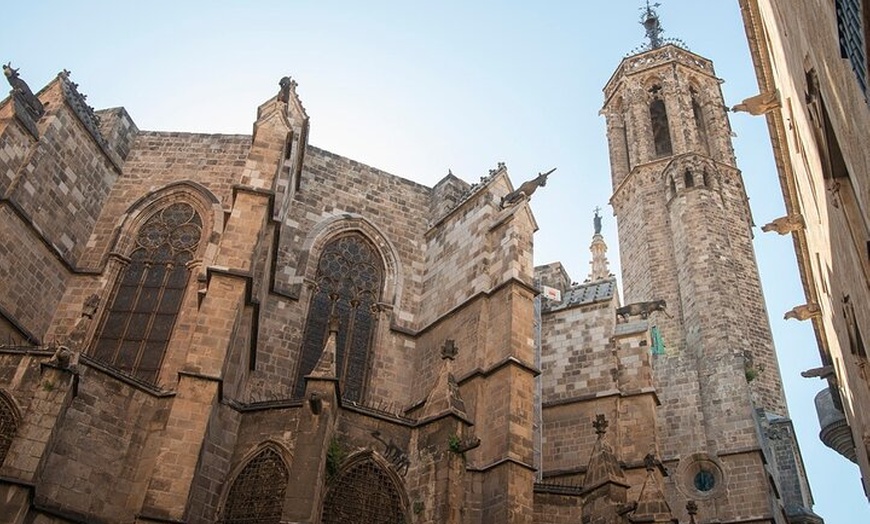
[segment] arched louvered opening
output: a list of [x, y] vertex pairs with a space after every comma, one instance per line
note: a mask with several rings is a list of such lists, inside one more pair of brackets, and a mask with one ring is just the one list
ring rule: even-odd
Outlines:
[[672, 154], [672, 143], [670, 133], [669, 122], [665, 102], [660, 98], [654, 98], [650, 104], [649, 108], [650, 118], [656, 157], [667, 156]]
[[691, 100], [693, 117], [698, 137], [699, 143], [705, 153], [710, 153], [708, 138], [708, 135], [706, 121], [703, 110], [698, 100], [698, 95], [696, 90], [693, 86], [690, 90], [692, 99], [692, 102]]
[[103, 318], [91, 355], [95, 358], [114, 368], [148, 382], [156, 381], [189, 279], [188, 263], [194, 258], [202, 238], [202, 219], [193, 206], [184, 202], [175, 202], [160, 209], [150, 216], [139, 229], [129, 261], [120, 274], [107, 313]]
[[377, 305], [380, 299], [384, 278], [383, 262], [372, 244], [360, 234], [352, 233], [336, 238], [325, 245], [319, 260], [315, 279], [316, 289], [310, 303], [303, 338], [302, 354], [296, 378], [295, 397], [304, 395], [305, 377], [313, 370], [322, 352], [328, 333], [329, 318], [333, 315], [337, 316], [339, 324], [336, 343], [336, 368], [341, 388], [342, 398], [357, 402], [363, 398], [368, 375], [372, 345], [377, 323]]
[[4, 462], [18, 428], [19, 422], [18, 414], [12, 402], [4, 393], [0, 392], [0, 466]]
[[686, 188], [690, 188], [694, 187], [694, 180], [693, 173], [688, 169], [686, 169], [684, 173], [684, 184]]
[[280, 524], [284, 498], [288, 486], [289, 472], [278, 452], [270, 448], [266, 448], [251, 459], [234, 479], [226, 500], [221, 520], [222, 524]]
[[405, 504], [401, 489], [396, 480], [389, 474], [387, 470], [372, 458], [367, 458], [352, 463], [344, 467], [330, 484], [323, 505], [322, 524], [364, 523], [369, 524], [403, 524], [407, 522]]

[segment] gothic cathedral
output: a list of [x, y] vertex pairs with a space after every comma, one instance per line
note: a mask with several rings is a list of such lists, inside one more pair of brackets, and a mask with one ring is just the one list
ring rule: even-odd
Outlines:
[[93, 111], [65, 71], [35, 95], [10, 65], [3, 67], [13, 91], [0, 105], [0, 438], [0, 521], [14, 523], [421, 523], [736, 523], [819, 524], [787, 411], [753, 251], [750, 210], [731, 146], [729, 121], [712, 62], [662, 37], [654, 10], [646, 8], [647, 46], [624, 59], [604, 88], [613, 188], [611, 202], [619, 228], [624, 298], [621, 302], [596, 213], [591, 272], [583, 284], [574, 283], [559, 262], [534, 268], [531, 239], [537, 227], [528, 202], [547, 174], [515, 187], [501, 163], [473, 185], [449, 175], [430, 188], [308, 145], [309, 119], [290, 77], [257, 110], [253, 136], [141, 131], [123, 108]]

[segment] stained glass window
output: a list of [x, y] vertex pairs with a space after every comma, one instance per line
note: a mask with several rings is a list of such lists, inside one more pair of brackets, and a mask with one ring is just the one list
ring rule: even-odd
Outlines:
[[322, 517], [322, 524], [364, 523], [369, 524], [404, 524], [406, 520], [402, 496], [396, 483], [381, 465], [370, 459], [366, 459], [346, 467], [329, 486], [324, 502]]
[[229, 492], [223, 513], [222, 523], [227, 524], [280, 524], [284, 498], [288, 483], [289, 473], [283, 461], [275, 450], [267, 448], [251, 459], [234, 480]]
[[99, 337], [92, 352], [93, 357], [121, 371], [150, 382], [155, 381], [178, 314], [189, 276], [187, 263], [193, 259], [202, 237], [202, 222], [197, 212], [188, 203], [174, 203], [159, 210], [146, 221], [139, 230], [130, 260], [119, 276], [114, 295], [99, 332]]
[[[660, 98], [654, 98], [650, 104], [649, 110], [656, 156], [666, 156], [672, 154], [672, 147], [668, 117], [664, 101]], [[654, 86], [651, 91], [654, 94], [658, 94], [661, 89], [659, 86]]]
[[18, 419], [14, 408], [11, 402], [4, 394], [0, 393], [0, 465], [2, 465], [10, 447], [18, 426]]
[[318, 263], [316, 277], [316, 289], [310, 303], [303, 339], [302, 355], [297, 374], [295, 395], [300, 398], [304, 393], [304, 377], [312, 371], [322, 352], [328, 332], [329, 317], [334, 314], [338, 317], [339, 327], [336, 343], [336, 368], [343, 398], [353, 401], [362, 400], [368, 369], [372, 342], [376, 326], [376, 309], [383, 283], [383, 264], [374, 247], [359, 234], [350, 234], [335, 239], [325, 246]]

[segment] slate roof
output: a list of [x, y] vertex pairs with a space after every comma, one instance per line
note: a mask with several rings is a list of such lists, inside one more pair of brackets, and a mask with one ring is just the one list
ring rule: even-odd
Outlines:
[[586, 283], [576, 284], [563, 292], [562, 298], [562, 302], [558, 303], [545, 299], [542, 308], [542, 312], [552, 312], [579, 306], [610, 300], [613, 296], [616, 290], [616, 278], [610, 278]]

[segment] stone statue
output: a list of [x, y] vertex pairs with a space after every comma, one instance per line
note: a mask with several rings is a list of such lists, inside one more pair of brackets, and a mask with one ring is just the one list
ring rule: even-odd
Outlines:
[[531, 180], [525, 182], [516, 190], [502, 197], [500, 204], [500, 208], [505, 208], [508, 206], [517, 204], [523, 200], [523, 198], [530, 198], [532, 194], [536, 191], [538, 187], [542, 187], [546, 185], [547, 177], [557, 169], [554, 168], [545, 173], [539, 173], [538, 176]]
[[26, 107], [31, 116], [35, 119], [39, 119], [44, 113], [44, 108], [40, 101], [33, 93], [25, 81], [21, 79], [18, 73], [18, 69], [13, 69], [10, 62], [3, 66], [3, 71], [12, 89], [12, 95], [21, 103]]
[[594, 234], [597, 235], [601, 234], [602, 225], [602, 221], [601, 217], [599, 213], [601, 208], [597, 207], [594, 210], [594, 216], [593, 220], [594, 228]]

